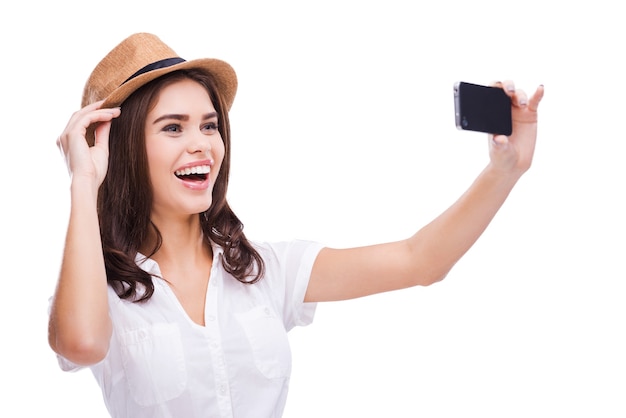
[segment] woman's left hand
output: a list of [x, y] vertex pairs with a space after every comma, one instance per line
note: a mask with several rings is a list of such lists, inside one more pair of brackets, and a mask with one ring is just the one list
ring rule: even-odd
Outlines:
[[520, 176], [530, 168], [534, 153], [537, 133], [538, 107], [544, 93], [544, 88], [541, 84], [529, 98], [523, 90], [516, 89], [513, 81], [496, 82], [495, 87], [501, 87], [512, 100], [512, 134], [508, 137], [504, 135], [489, 135], [490, 164], [497, 170]]

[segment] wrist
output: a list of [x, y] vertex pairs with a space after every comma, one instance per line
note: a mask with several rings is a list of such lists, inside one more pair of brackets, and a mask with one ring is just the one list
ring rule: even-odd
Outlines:
[[73, 175], [71, 180], [70, 189], [72, 200], [77, 199], [87, 199], [92, 198], [95, 202], [98, 193], [99, 185], [95, 179], [89, 176]]
[[506, 187], [512, 188], [522, 176], [526, 170], [522, 170], [514, 168], [504, 168], [498, 165], [491, 162], [486, 167], [483, 172], [483, 176], [487, 177], [490, 181], [500, 185]]

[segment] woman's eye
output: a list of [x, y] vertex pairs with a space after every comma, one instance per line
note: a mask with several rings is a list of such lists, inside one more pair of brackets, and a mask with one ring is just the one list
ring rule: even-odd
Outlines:
[[209, 131], [214, 132], [218, 130], [218, 124], [215, 122], [211, 122], [204, 125], [204, 130], [208, 130]]
[[174, 124], [170, 124], [172, 125], [168, 125], [163, 128], [163, 131], [168, 132], [177, 133], [181, 131], [180, 125]]

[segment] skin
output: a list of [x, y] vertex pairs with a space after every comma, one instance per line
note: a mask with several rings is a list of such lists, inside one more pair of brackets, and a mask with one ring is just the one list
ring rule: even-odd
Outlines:
[[[489, 137], [489, 162], [466, 192], [451, 206], [431, 222], [405, 240], [363, 247], [344, 249], [324, 248], [315, 261], [304, 300], [310, 302], [349, 299], [419, 285], [428, 285], [443, 279], [454, 265], [479, 237], [491, 221], [519, 179], [531, 166], [537, 131], [537, 109], [544, 93], [542, 85], [529, 97], [509, 81], [497, 84], [513, 99], [513, 135]], [[157, 105], [148, 116], [146, 124], [146, 144], [155, 199], [151, 217], [163, 235], [163, 245], [153, 258], [158, 262], [164, 275], [192, 320], [203, 325], [204, 301], [212, 259], [211, 249], [202, 237], [197, 215], [211, 205], [210, 190], [191, 190], [173, 176], [173, 171], [193, 160], [213, 160], [211, 188], [223, 157], [223, 145], [218, 133], [207, 128], [213, 106], [204, 89], [192, 81], [180, 81], [161, 91]], [[50, 317], [49, 342], [55, 351], [77, 364], [89, 365], [102, 360], [107, 353], [112, 327], [108, 314], [107, 287], [96, 209], [97, 190], [106, 175], [110, 121], [121, 113], [119, 109], [101, 109], [99, 101], [74, 113], [58, 141], [71, 175], [71, 211], [61, 271]], [[89, 148], [85, 140], [86, 129], [92, 122], [101, 122], [96, 132], [95, 146]], [[156, 119], [168, 114], [185, 116], [165, 119], [155, 123]]]

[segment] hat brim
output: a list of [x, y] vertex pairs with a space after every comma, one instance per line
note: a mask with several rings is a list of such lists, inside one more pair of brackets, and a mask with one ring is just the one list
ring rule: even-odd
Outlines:
[[218, 59], [208, 58], [186, 61], [170, 66], [153, 70], [135, 77], [121, 85], [108, 95], [101, 108], [111, 108], [120, 106], [132, 93], [147, 83], [164, 75], [178, 70], [189, 69], [198, 69], [203, 70], [212, 75], [215, 80], [218, 89], [225, 103], [228, 111], [232, 106], [237, 89], [237, 78], [234, 69], [226, 62]]

